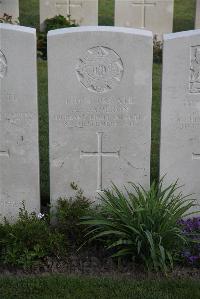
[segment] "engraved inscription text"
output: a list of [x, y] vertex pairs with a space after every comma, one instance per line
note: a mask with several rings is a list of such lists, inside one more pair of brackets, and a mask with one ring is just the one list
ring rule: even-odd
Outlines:
[[200, 93], [200, 46], [193, 46], [195, 47], [191, 47], [191, 54], [190, 71], [190, 92], [193, 93]]

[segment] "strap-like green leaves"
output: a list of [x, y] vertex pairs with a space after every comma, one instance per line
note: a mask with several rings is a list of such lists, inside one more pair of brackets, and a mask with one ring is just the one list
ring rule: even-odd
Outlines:
[[86, 237], [90, 240], [99, 239], [104, 240], [108, 249], [113, 249], [115, 252], [112, 257], [120, 257], [130, 255], [138, 261], [142, 261], [146, 265], [148, 269], [151, 267], [156, 270], [161, 270], [166, 274], [168, 267], [173, 268], [173, 260], [177, 252], [186, 241], [186, 237], [182, 233], [179, 222], [183, 217], [192, 213], [190, 209], [196, 206], [194, 199], [190, 199], [189, 196], [183, 196], [177, 183], [177, 181], [169, 186], [163, 188], [164, 182], [163, 177], [158, 184], [154, 182], [148, 191], [141, 186], [130, 183], [128, 187], [125, 187], [125, 194], [121, 191], [113, 184], [111, 190], [106, 190], [100, 195], [101, 203], [99, 207], [99, 211], [95, 215], [86, 217], [81, 223], [87, 225], [87, 232]]

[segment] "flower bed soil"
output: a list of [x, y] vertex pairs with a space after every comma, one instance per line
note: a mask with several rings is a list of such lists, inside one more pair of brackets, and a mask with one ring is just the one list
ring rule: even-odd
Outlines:
[[[0, 276], [16, 276], [43, 275], [56, 274], [60, 273], [68, 275], [74, 275], [78, 276], [82, 275], [100, 277], [111, 277], [131, 279], [151, 279], [164, 278], [164, 275], [161, 273], [149, 272], [143, 267], [137, 264], [129, 262], [125, 262], [118, 263], [115, 261], [104, 252], [100, 251], [96, 252], [89, 250], [91, 251], [82, 251], [79, 253], [75, 252], [70, 254], [65, 258], [53, 258], [49, 257], [39, 264], [34, 266], [30, 269], [26, 269], [3, 265], [0, 265]], [[195, 279], [200, 278], [200, 268], [196, 268], [191, 266], [176, 266], [172, 272], [168, 273], [168, 277], [173, 278], [193, 278]]]

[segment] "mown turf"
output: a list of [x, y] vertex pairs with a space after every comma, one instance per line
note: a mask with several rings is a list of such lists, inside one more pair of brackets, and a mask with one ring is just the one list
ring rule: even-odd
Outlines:
[[[38, 78], [39, 100], [40, 137], [41, 182], [41, 194], [43, 205], [49, 200], [49, 183], [48, 138], [48, 110], [47, 79], [47, 63], [39, 61], [38, 64]], [[153, 71], [153, 91], [152, 114], [152, 141], [151, 164], [151, 179], [158, 179], [159, 159], [159, 145], [160, 123], [160, 101], [161, 79], [161, 65], [155, 63]], [[194, 29], [195, 0], [175, 0], [174, 15], [174, 31]], [[39, 0], [20, 0], [20, 17], [21, 25], [30, 26], [39, 28]], [[114, 0], [99, 0], [99, 25], [114, 25]]]
[[39, 62], [38, 60], [38, 84], [39, 100], [38, 104], [39, 108], [39, 133], [40, 139], [39, 137], [40, 147], [40, 162], [41, 160], [40, 170], [41, 176], [40, 174], [41, 184], [41, 190], [42, 200], [44, 205], [49, 202], [49, 152], [48, 123], [48, 95], [47, 72], [47, 62], [45, 61], [40, 60]]
[[154, 64], [153, 69], [153, 88], [152, 109], [152, 133], [151, 154], [151, 180], [158, 180], [159, 172], [159, 148], [160, 128], [160, 111], [161, 91], [161, 70], [162, 68], [160, 64]]
[[[19, 15], [20, 24], [24, 26], [34, 27], [35, 28], [39, 29], [39, 0], [19, 0], [20, 16]], [[44, 1], [46, 0], [41, 0]]]
[[194, 29], [195, 13], [195, 6], [196, 0], [175, 0], [174, 5], [174, 22], [173, 31], [176, 32], [181, 31], [190, 30]]
[[100, 0], [99, 3], [99, 25], [110, 26], [114, 26], [114, 10], [115, 0]]
[[123, 280], [123, 281], [118, 280], [95, 278], [67, 278], [63, 276], [50, 276], [52, 277], [35, 278], [13, 279], [8, 278], [0, 279], [0, 298], [5, 299], [17, 298], [24, 299], [39, 299], [37, 298], [46, 299], [56, 299], [60, 298], [67, 299], [95, 299], [99, 298], [110, 299], [190, 299], [200, 299], [200, 281], [172, 281], [168, 280], [162, 281], [139, 281], [141, 282]]

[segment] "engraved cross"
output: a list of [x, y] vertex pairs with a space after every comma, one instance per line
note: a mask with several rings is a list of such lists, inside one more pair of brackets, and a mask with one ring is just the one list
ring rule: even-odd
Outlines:
[[76, 3], [72, 3], [71, 0], [66, 0], [64, 1], [57, 1], [55, 5], [56, 7], [56, 8], [60, 9], [58, 8], [66, 7], [67, 11], [67, 15], [70, 15], [71, 13], [71, 8], [73, 7], [77, 8], [81, 8], [82, 6], [82, 2]]
[[120, 155], [120, 151], [114, 152], [103, 152], [102, 149], [102, 142], [103, 132], [99, 132], [95, 134], [97, 134], [98, 142], [98, 151], [96, 152], [87, 152], [81, 151], [80, 158], [89, 157], [97, 157], [97, 163], [98, 167], [97, 172], [97, 191], [102, 191], [102, 163], [103, 157], [108, 157], [119, 158]]
[[139, 1], [134, 1], [130, 4], [133, 6], [141, 6], [142, 10], [142, 20], [141, 27], [144, 28], [146, 27], [146, 8], [152, 6], [156, 6], [157, 2], [156, 4], [156, 1], [148, 2], [145, 1], [147, 0], [137, 0]]

